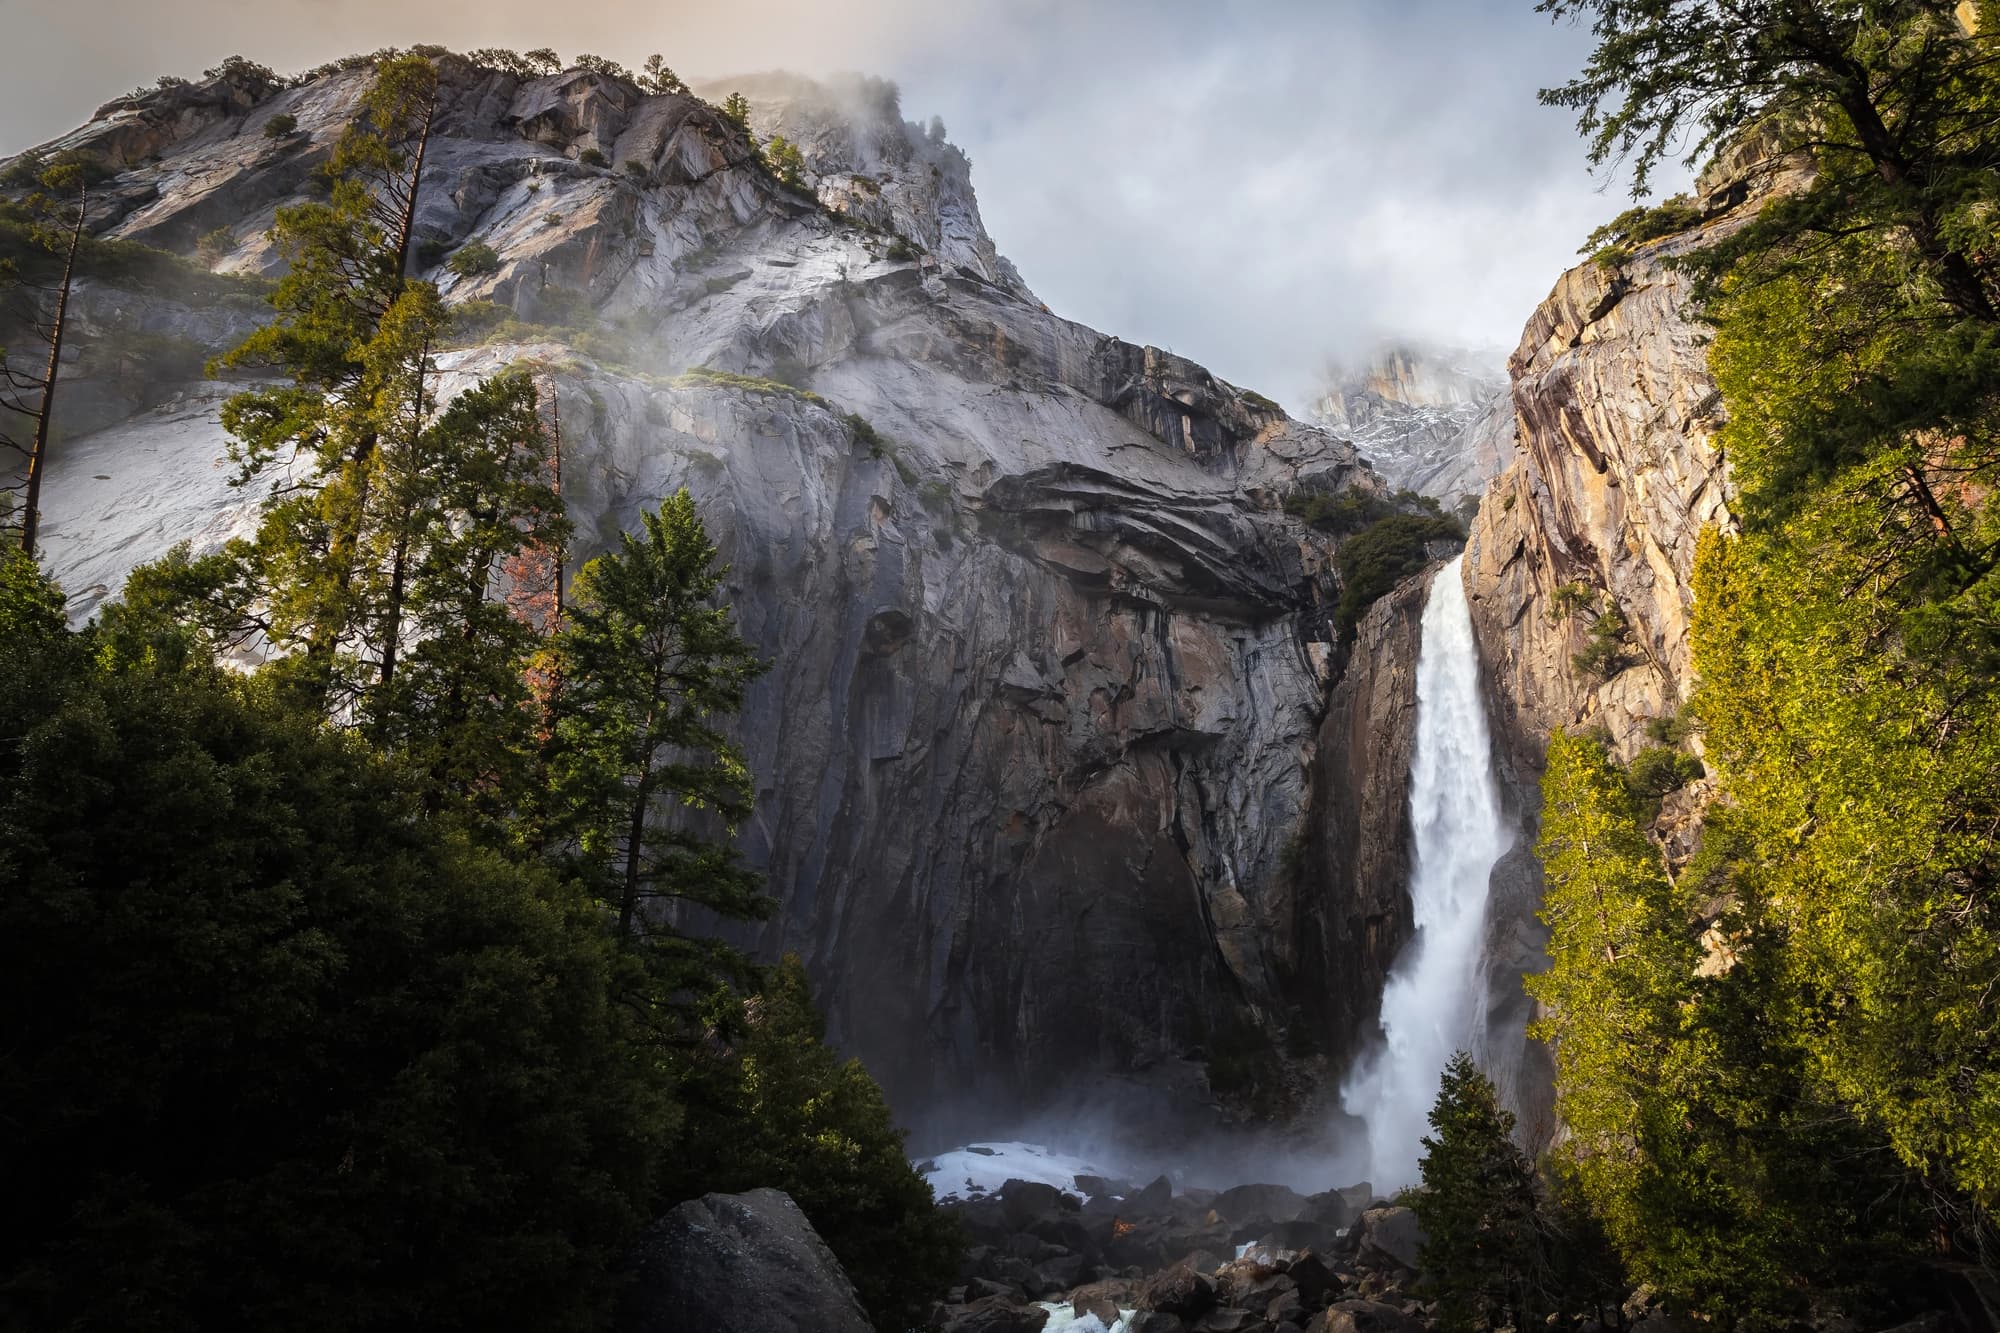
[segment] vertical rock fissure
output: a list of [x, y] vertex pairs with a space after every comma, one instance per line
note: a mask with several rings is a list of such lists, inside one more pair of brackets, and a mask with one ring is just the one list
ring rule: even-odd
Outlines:
[[1461, 557], [1444, 566], [1434, 578], [1423, 617], [1417, 680], [1417, 740], [1411, 771], [1409, 815], [1414, 848], [1410, 892], [1414, 931], [1384, 986], [1378, 1037], [1364, 1052], [1342, 1089], [1343, 1108], [1366, 1123], [1369, 1178], [1380, 1191], [1416, 1183], [1420, 1136], [1446, 1063], [1458, 1049], [1481, 1055], [1486, 1023], [1486, 970], [1482, 947], [1492, 871], [1512, 842], [1502, 812], [1482, 692], [1478, 655], [1461, 575]]

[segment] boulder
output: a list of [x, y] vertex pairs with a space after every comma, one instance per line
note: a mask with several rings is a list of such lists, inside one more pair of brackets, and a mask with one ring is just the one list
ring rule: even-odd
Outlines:
[[1406, 1207], [1393, 1206], [1368, 1210], [1361, 1218], [1358, 1262], [1377, 1267], [1394, 1267], [1413, 1272], [1417, 1269], [1424, 1234], [1415, 1214]]
[[1031, 1223], [1043, 1217], [1053, 1215], [1064, 1209], [1066, 1199], [1073, 1208], [1078, 1202], [1050, 1184], [1009, 1178], [998, 1191], [1004, 1217], [1011, 1228], [1017, 1231], [1028, 1229]]
[[1193, 1324], [1193, 1333], [1263, 1333], [1265, 1322], [1259, 1313], [1236, 1308], [1214, 1309]]
[[1425, 1333], [1424, 1324], [1397, 1308], [1377, 1301], [1351, 1299], [1337, 1302], [1313, 1319], [1307, 1326], [1307, 1333]]
[[1123, 1181], [1095, 1175], [1079, 1174], [1075, 1179], [1077, 1189], [1085, 1195], [1094, 1198], [1099, 1197], [1122, 1196], [1130, 1192], [1130, 1185]]
[[624, 1301], [619, 1322], [620, 1333], [871, 1333], [872, 1325], [833, 1254], [789, 1196], [777, 1190], [761, 1189], [740, 1195], [710, 1194], [672, 1209], [647, 1228], [634, 1252], [635, 1278]]
[[1161, 1175], [1149, 1184], [1126, 1198], [1126, 1210], [1134, 1216], [1143, 1216], [1164, 1213], [1172, 1202], [1174, 1195], [1172, 1183], [1166, 1175]]
[[1307, 1252], [1295, 1257], [1286, 1271], [1294, 1283], [1307, 1310], [1318, 1310], [1341, 1291], [1343, 1282], [1317, 1253]]
[[1306, 1208], [1307, 1198], [1282, 1185], [1252, 1184], [1239, 1186], [1226, 1191], [1215, 1198], [1211, 1206], [1218, 1215], [1234, 1224], [1289, 1222], [1299, 1217]]
[[1177, 1316], [1162, 1312], [1140, 1310], [1135, 1312], [1128, 1327], [1131, 1333], [1185, 1333], [1187, 1325]]
[[1014, 1302], [991, 1296], [963, 1307], [947, 1309], [944, 1319], [938, 1326], [938, 1333], [1040, 1333], [1050, 1318], [1050, 1312], [1038, 1306]]
[[1209, 1276], [1197, 1270], [1192, 1262], [1184, 1261], [1154, 1276], [1140, 1292], [1137, 1301], [1137, 1309], [1175, 1315], [1185, 1321], [1197, 1320], [1216, 1305], [1216, 1284]]
[[1103, 1296], [1081, 1298], [1072, 1296], [1071, 1305], [1075, 1317], [1079, 1320], [1094, 1316], [1107, 1330], [1113, 1327], [1121, 1317], [1121, 1311], [1116, 1302]]
[[1305, 1209], [1299, 1215], [1299, 1220], [1314, 1222], [1335, 1229], [1348, 1227], [1358, 1216], [1360, 1210], [1339, 1191], [1332, 1190], [1309, 1196]]

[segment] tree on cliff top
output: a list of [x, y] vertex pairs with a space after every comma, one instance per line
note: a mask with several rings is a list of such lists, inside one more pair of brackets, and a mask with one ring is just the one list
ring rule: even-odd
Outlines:
[[1761, 122], [1779, 152], [1810, 152], [1818, 178], [1807, 191], [1764, 214], [1751, 237], [1731, 244], [1730, 257], [1771, 250], [1775, 244], [1850, 234], [1856, 226], [1900, 230], [1910, 238], [1928, 276], [1956, 316], [1995, 322], [1996, 199], [2000, 199], [1990, 153], [1994, 110], [2000, 95], [2000, 33], [1963, 31], [1954, 0], [1745, 0], [1727, 4], [1711, 0], [1542, 0], [1537, 9], [1560, 18], [1589, 18], [1598, 46], [1581, 76], [1541, 94], [1544, 103], [1577, 110], [1595, 162], [1631, 159], [1635, 194], [1643, 194], [1658, 163], [1679, 152], [1692, 164]]

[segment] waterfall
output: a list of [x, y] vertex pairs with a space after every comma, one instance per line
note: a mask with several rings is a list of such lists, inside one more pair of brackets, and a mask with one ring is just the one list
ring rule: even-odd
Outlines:
[[1410, 885], [1415, 931], [1390, 973], [1382, 998], [1379, 1041], [1366, 1050], [1342, 1089], [1343, 1107], [1366, 1123], [1369, 1179], [1382, 1192], [1417, 1182], [1420, 1144], [1445, 1064], [1458, 1049], [1479, 1053], [1485, 1029], [1485, 987], [1482, 947], [1491, 870], [1512, 840], [1502, 822], [1471, 622], [1461, 577], [1461, 556], [1435, 574], [1422, 620], [1417, 679], [1417, 737], [1410, 784], [1413, 863]]

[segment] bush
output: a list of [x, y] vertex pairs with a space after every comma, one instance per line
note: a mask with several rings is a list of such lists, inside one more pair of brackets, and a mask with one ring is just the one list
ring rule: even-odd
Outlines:
[[866, 419], [855, 413], [846, 413], [842, 418], [849, 430], [853, 443], [867, 449], [871, 457], [880, 459], [891, 449], [891, 442]]
[[287, 137], [295, 133], [298, 128], [298, 121], [296, 117], [286, 112], [270, 117], [264, 124], [263, 133], [266, 138], [275, 140]]
[[1706, 776], [1705, 767], [1698, 758], [1681, 750], [1657, 745], [1647, 747], [1634, 757], [1627, 770], [1627, 783], [1637, 797], [1656, 801]]
[[491, 245], [480, 239], [472, 239], [452, 254], [447, 265], [450, 272], [461, 277], [469, 278], [488, 275], [499, 271], [502, 262], [499, 254]]
[[881, 1092], [857, 1060], [841, 1061], [824, 1043], [824, 1022], [812, 1003], [804, 969], [796, 956], [788, 956], [748, 1004], [721, 1003], [717, 1030], [741, 1027], [731, 1051], [694, 1072], [685, 1091], [691, 1114], [676, 1164], [686, 1173], [671, 1193], [732, 1192], [768, 1186], [790, 1193], [838, 1258], [879, 1328], [919, 1328], [932, 1302], [956, 1276], [965, 1241], [956, 1217], [936, 1208], [928, 1183], [913, 1169]]
[[593, 147], [582, 150], [578, 159], [581, 164], [594, 168], [608, 169], [610, 165], [609, 160], [604, 153]]
[[1601, 613], [1592, 624], [1588, 633], [1585, 647], [1572, 657], [1572, 666], [1579, 674], [1602, 679], [1616, 674], [1627, 664], [1626, 639], [1628, 624], [1621, 610], [1614, 605]]
[[887, 248], [886, 257], [892, 262], [902, 263], [917, 262], [921, 257], [923, 252], [906, 239], [898, 235]]
[[766, 166], [781, 183], [792, 189], [804, 189], [806, 184], [804, 177], [805, 163], [803, 156], [797, 145], [781, 136], [774, 136], [763, 149], [763, 160]]
[[779, 380], [740, 374], [716, 369], [706, 366], [694, 366], [677, 378], [678, 387], [707, 387], [730, 388], [763, 395], [783, 395], [814, 403], [823, 403], [824, 399], [816, 393]]
[[1567, 620], [1577, 612], [1588, 607], [1594, 599], [1594, 591], [1589, 585], [1581, 581], [1572, 580], [1557, 586], [1550, 595], [1549, 619], [1557, 624]]
[[1350, 639], [1363, 614], [1378, 600], [1405, 579], [1421, 572], [1430, 562], [1429, 545], [1438, 541], [1464, 541], [1464, 530], [1452, 519], [1427, 515], [1396, 514], [1377, 521], [1342, 544], [1336, 558], [1342, 585], [1342, 596], [1336, 612], [1336, 625], [1343, 641]]
[[197, 255], [205, 263], [212, 265], [228, 254], [235, 247], [236, 239], [232, 230], [227, 227], [220, 227], [203, 234], [197, 243]]

